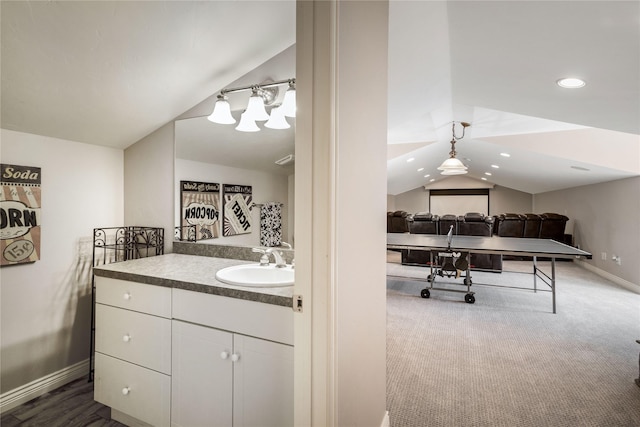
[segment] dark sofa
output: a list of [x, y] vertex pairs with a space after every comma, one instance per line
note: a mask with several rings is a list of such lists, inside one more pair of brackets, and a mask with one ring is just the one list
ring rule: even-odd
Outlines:
[[537, 214], [529, 213], [525, 214], [509, 213], [494, 216], [496, 226], [494, 229], [499, 237], [521, 237], [532, 238], [551, 239], [564, 243], [571, 244], [571, 237], [565, 234], [566, 223], [569, 219], [567, 216], [555, 213], [549, 213]]
[[[453, 233], [457, 235], [484, 236], [491, 236], [493, 228], [493, 218], [479, 213], [468, 213], [462, 216], [458, 216], [450, 214], [439, 217], [426, 212], [422, 212], [414, 215], [409, 218], [409, 228], [411, 233], [416, 234], [438, 234], [442, 235], [447, 234], [451, 226], [453, 226]], [[502, 270], [502, 259], [501, 255], [489, 254], [471, 254], [470, 261], [471, 269], [494, 271], [498, 272]], [[402, 250], [402, 263], [407, 264], [422, 265], [427, 266], [430, 260], [429, 251], [421, 250]]]

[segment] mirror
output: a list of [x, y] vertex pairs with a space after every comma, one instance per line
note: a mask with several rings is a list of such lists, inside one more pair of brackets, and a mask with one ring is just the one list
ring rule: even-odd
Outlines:
[[[260, 208], [274, 202], [281, 204], [281, 220], [282, 240], [292, 244], [293, 216], [293, 193], [294, 159], [282, 165], [275, 163], [294, 154], [294, 126], [288, 129], [278, 130], [268, 129], [259, 124], [262, 130], [258, 132], [242, 132], [234, 130], [236, 125], [223, 125], [212, 123], [205, 116], [175, 121], [175, 128], [175, 226], [180, 227], [181, 211], [181, 181], [188, 181], [219, 184], [218, 199], [218, 228], [217, 237], [198, 232], [196, 240], [202, 243], [260, 246]], [[224, 199], [231, 199], [228, 185], [241, 186], [237, 191], [247, 190], [251, 193], [243, 195], [248, 202], [249, 230], [224, 230], [222, 212], [224, 205]], [[203, 209], [194, 222], [201, 224], [211, 224], [214, 217]], [[239, 112], [233, 112], [234, 117], [238, 120]], [[293, 125], [294, 119], [287, 119]], [[187, 240], [184, 235], [182, 240]]]
[[[181, 220], [181, 181], [219, 184], [218, 237], [207, 238], [212, 226], [203, 227], [197, 238], [198, 243], [260, 246], [260, 208], [271, 202], [281, 203], [281, 240], [293, 245], [294, 207], [294, 178], [295, 118], [285, 118], [291, 127], [287, 129], [270, 129], [265, 127], [263, 122], [257, 122], [260, 132], [242, 132], [235, 129], [247, 104], [251, 91], [240, 91], [226, 94], [236, 123], [226, 125], [214, 123], [206, 119], [213, 109], [218, 91], [175, 122], [175, 194], [174, 225], [179, 228]], [[295, 77], [295, 46], [292, 46], [220, 90], [249, 86], [266, 82], [285, 80]], [[250, 211], [245, 211], [251, 224], [249, 232], [242, 230], [237, 234], [231, 234], [223, 228], [224, 184], [250, 188], [250, 195], [244, 194], [245, 200], [249, 201]], [[277, 94], [271, 106], [267, 106], [267, 112], [282, 102], [287, 85], [277, 86]], [[203, 217], [193, 222], [212, 223], [212, 212], [198, 203]], [[275, 163], [290, 156], [294, 158], [283, 164]], [[181, 240], [188, 240], [186, 230]]]

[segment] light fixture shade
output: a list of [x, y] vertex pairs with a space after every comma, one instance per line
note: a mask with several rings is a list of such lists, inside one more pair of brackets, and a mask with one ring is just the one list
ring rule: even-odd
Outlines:
[[214, 106], [213, 112], [208, 116], [208, 120], [215, 123], [222, 124], [232, 124], [236, 123], [236, 121], [231, 114], [230, 104], [225, 96], [219, 95], [217, 100]]
[[294, 87], [290, 87], [285, 93], [284, 98], [282, 105], [283, 111], [284, 111], [284, 115], [288, 117], [292, 117], [292, 118], [296, 116], [296, 91]]
[[441, 175], [459, 175], [466, 174], [467, 172], [466, 168], [464, 169], [448, 169], [441, 172]]
[[246, 132], [256, 132], [261, 130], [256, 124], [254, 119], [245, 111], [241, 115], [240, 121], [238, 125], [235, 129], [239, 131]]
[[291, 128], [285, 117], [284, 113], [283, 106], [278, 106], [271, 109], [271, 114], [269, 119], [264, 126], [268, 128], [275, 129], [284, 129]]
[[441, 166], [436, 169], [442, 170], [441, 175], [458, 175], [467, 173], [467, 168], [461, 161], [454, 157], [450, 157], [443, 162]]
[[263, 98], [255, 92], [250, 96], [247, 108], [244, 114], [247, 114], [252, 120], [257, 121], [264, 121], [269, 119], [269, 114], [266, 112]]

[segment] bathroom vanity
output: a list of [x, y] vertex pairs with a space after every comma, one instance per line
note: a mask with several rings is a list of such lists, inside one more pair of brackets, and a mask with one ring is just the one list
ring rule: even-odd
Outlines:
[[234, 265], [252, 263], [247, 261], [180, 254], [170, 254], [112, 264], [94, 269], [96, 287], [95, 384], [94, 399], [112, 408], [112, 418], [130, 426], [218, 426], [288, 426], [293, 424], [293, 287], [256, 288], [228, 285], [214, 279], [217, 270]]

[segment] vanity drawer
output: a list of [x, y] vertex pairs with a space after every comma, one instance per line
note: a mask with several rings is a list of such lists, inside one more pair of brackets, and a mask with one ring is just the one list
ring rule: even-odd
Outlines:
[[171, 288], [140, 283], [98, 276], [95, 278], [96, 282], [96, 302], [100, 303], [168, 318], [171, 318]]
[[170, 426], [170, 404], [171, 381], [169, 376], [98, 353], [96, 353], [95, 366], [94, 399], [101, 403], [126, 414], [157, 427]]
[[293, 345], [293, 308], [276, 305], [184, 290], [180, 289], [173, 289], [173, 318], [176, 319], [256, 337], [286, 344]]
[[167, 374], [171, 374], [171, 319], [149, 315], [100, 304], [96, 304], [96, 322], [95, 345], [96, 351], [146, 367]]

